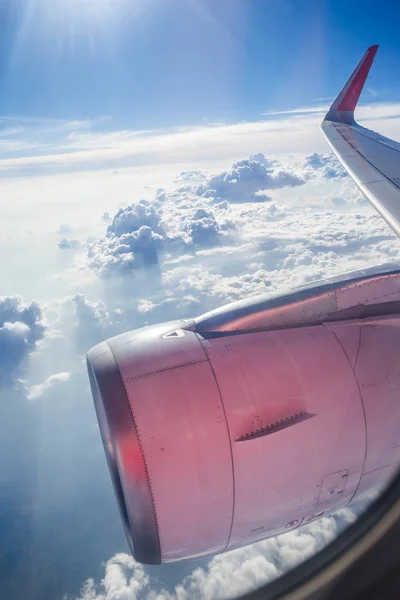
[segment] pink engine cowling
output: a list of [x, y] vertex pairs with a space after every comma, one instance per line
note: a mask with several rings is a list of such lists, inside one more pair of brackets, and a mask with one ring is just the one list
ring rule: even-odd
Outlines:
[[395, 275], [319, 288], [318, 293], [302, 292], [302, 299], [263, 309], [258, 299], [255, 308], [239, 303], [189, 322], [177, 321], [136, 330], [101, 343], [88, 353], [88, 367], [93, 395], [108, 462], [131, 550], [137, 561], [153, 564], [216, 554], [291, 530], [343, 507], [359, 495], [378, 492], [396, 472], [400, 457], [400, 333], [399, 322], [400, 276]]

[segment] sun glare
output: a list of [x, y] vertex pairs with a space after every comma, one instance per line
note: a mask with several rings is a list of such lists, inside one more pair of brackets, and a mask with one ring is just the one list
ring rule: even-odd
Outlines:
[[129, 22], [136, 22], [147, 8], [155, 0], [28, 0], [21, 18], [20, 27], [15, 42], [15, 49], [24, 43], [25, 37], [34, 31], [40, 35], [50, 39], [54, 42], [56, 55], [70, 51], [74, 51], [78, 46], [82, 47], [86, 46], [91, 52], [95, 52], [106, 44], [111, 47], [118, 43], [118, 31]]
[[89, 16], [96, 18], [102, 15], [108, 15], [112, 14], [116, 11], [119, 11], [130, 2], [126, 0], [55, 0], [50, 3], [56, 8], [58, 4], [58, 9], [68, 12], [69, 11], [78, 12], [84, 16]]
[[131, 2], [128, 0], [39, 0], [43, 5], [44, 12], [46, 17], [60, 22], [64, 19], [68, 22], [72, 19], [76, 22], [91, 22], [93, 23], [105, 20], [111, 22], [118, 19], [129, 8], [133, 7], [138, 2]]
[[57, 35], [65, 33], [76, 36], [92, 35], [95, 33], [107, 36], [114, 34], [119, 25], [123, 24], [126, 19], [137, 18], [147, 6], [151, 0], [34, 0], [36, 7], [47, 30]]

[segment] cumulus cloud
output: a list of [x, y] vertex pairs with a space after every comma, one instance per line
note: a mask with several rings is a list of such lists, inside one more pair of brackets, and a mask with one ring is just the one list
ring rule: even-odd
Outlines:
[[181, 188], [169, 194], [159, 189], [153, 203], [143, 199], [119, 210], [108, 227], [105, 237], [96, 240], [88, 246], [89, 266], [102, 276], [127, 274], [137, 270], [158, 267], [161, 256], [167, 252], [179, 255], [196, 248], [217, 244], [230, 232], [234, 225], [225, 218], [219, 215], [219, 209], [212, 210], [208, 204], [195, 197], [193, 188]]
[[88, 300], [84, 294], [76, 294], [73, 299], [76, 308], [77, 330], [77, 336], [78, 346], [85, 351], [91, 346], [99, 342], [106, 337], [109, 328], [111, 324], [111, 316], [105, 304], [102, 300], [92, 301]]
[[233, 227], [231, 223], [217, 221], [215, 215], [211, 210], [207, 210], [203, 208], [199, 208], [185, 218], [185, 230], [191, 239], [194, 246], [207, 246], [219, 243], [224, 231], [231, 229]]
[[194, 298], [198, 305], [192, 304], [190, 317], [228, 302], [267, 292], [281, 294], [296, 286], [312, 281], [375, 264], [397, 261], [400, 256], [400, 249], [398, 240], [381, 218], [371, 209], [354, 212], [314, 209], [301, 204], [282, 207], [267, 205], [253, 205], [236, 212], [235, 220], [239, 235], [235, 244], [209, 248], [199, 252], [195, 258], [172, 264], [164, 270], [157, 300], [160, 305], [165, 297], [174, 307], [176, 312], [186, 310], [186, 298]]
[[44, 337], [45, 327], [40, 307], [37, 302], [24, 303], [21, 297], [17, 296], [7, 296], [5, 297], [0, 297], [0, 384], [11, 383], [17, 375], [24, 361], [35, 348], [38, 342]]
[[[159, 189], [153, 202], [142, 201], [140, 210], [133, 204], [118, 211], [104, 238], [96, 240], [89, 248], [89, 266], [98, 274], [104, 276], [117, 273], [125, 283], [125, 290], [108, 287], [107, 303], [112, 311], [115, 299], [122, 299], [123, 308], [130, 304], [130, 318], [126, 320], [127, 326], [133, 328], [144, 324], [142, 317], [146, 313], [146, 323], [182, 317], [192, 317], [227, 302], [265, 292], [282, 293], [292, 287], [346, 271], [399, 259], [398, 240], [383, 221], [369, 205], [363, 204], [358, 191], [351, 181], [339, 179], [326, 184], [332, 191], [322, 196], [318, 194], [319, 180], [309, 179], [305, 194], [316, 194], [312, 205], [307, 196], [295, 201], [254, 203], [232, 203], [225, 200], [218, 203], [197, 194], [196, 186], [187, 186], [168, 192]], [[133, 253], [131, 243], [124, 242], [132, 237], [137, 241], [141, 227], [149, 227], [147, 245], [139, 248], [148, 250], [146, 263], [137, 250]], [[152, 272], [145, 278], [146, 269], [156, 266], [158, 270]], [[150, 302], [140, 309], [142, 299]], [[134, 232], [126, 233], [131, 228], [137, 228]]]
[[117, 212], [107, 230], [106, 236], [89, 244], [88, 253], [90, 267], [105, 275], [115, 273], [122, 273], [145, 267], [157, 265], [158, 261], [158, 254], [167, 239], [167, 235], [161, 222], [161, 215], [156, 206], [145, 200], [140, 201], [121, 209]]
[[125, 234], [120, 237], [112, 234], [107, 234], [106, 238], [96, 241], [89, 246], [88, 256], [90, 260], [90, 266], [103, 274], [130, 272], [130, 271], [141, 268], [154, 266], [158, 264], [158, 253], [161, 247], [164, 238], [160, 235], [156, 233], [148, 226], [141, 226], [138, 230]]
[[190, 600], [195, 599], [217, 600], [239, 595], [261, 586], [281, 575], [320, 550], [344, 528], [346, 524], [354, 520], [354, 514], [347, 508], [334, 516], [324, 518], [298, 530], [223, 554], [213, 557], [205, 568], [197, 567], [172, 590], [160, 589], [156, 578], [151, 576], [145, 567], [126, 554], [117, 554], [106, 563], [104, 579], [97, 585], [93, 579], [86, 580], [78, 600], [121, 600]]
[[107, 234], [111, 236], [113, 235], [117, 237], [137, 231], [142, 227], [147, 227], [156, 233], [163, 235], [164, 231], [161, 222], [161, 215], [157, 208], [149, 202], [145, 200], [140, 201], [127, 207], [118, 210], [107, 230]]
[[76, 305], [76, 314], [80, 325], [83, 325], [99, 327], [103, 327], [109, 323], [109, 314], [105, 305], [101, 300], [94, 302], [87, 300], [84, 294], [77, 294], [74, 298]]
[[233, 203], [256, 202], [262, 202], [271, 198], [262, 193], [266, 190], [272, 190], [287, 187], [294, 187], [302, 185], [306, 182], [293, 172], [280, 167], [278, 161], [268, 159], [262, 153], [251, 155], [249, 159], [235, 162], [230, 170], [222, 172], [212, 176], [203, 184], [198, 187], [197, 194], [211, 199], [215, 201], [221, 201], [226, 200]]
[[139, 313], [146, 313], [150, 311], [155, 307], [154, 303], [150, 300], [142, 299], [140, 299], [138, 303], [138, 309]]
[[249, 155], [249, 160], [252, 162], [258, 162], [265, 166], [267, 168], [273, 168], [277, 166], [280, 164], [278, 160], [274, 158], [267, 157], [262, 153], [260, 152]]
[[[90, 243], [88, 247], [89, 266], [99, 274], [105, 276], [113, 274], [123, 275], [144, 268], [158, 267], [161, 258], [166, 252], [178, 255], [227, 242], [230, 238], [230, 234], [236, 227], [228, 211], [230, 204], [261, 203], [271, 199], [264, 190], [270, 190], [303, 185], [305, 181], [293, 172], [284, 168], [277, 160], [266, 158], [262, 153], [251, 155], [249, 159], [234, 163], [230, 170], [212, 175], [207, 175], [200, 171], [182, 173], [182, 179], [187, 184], [170, 192], [158, 189], [153, 201], [141, 200], [119, 209], [108, 226], [105, 236]], [[275, 205], [270, 212], [270, 217], [274, 218], [273, 213], [279, 212]], [[194, 177], [198, 181], [203, 178], [203, 183], [194, 185]], [[107, 212], [107, 220], [111, 219]]]
[[193, 170], [189, 171], [185, 171], [180, 173], [180, 175], [174, 178], [174, 181], [178, 183], [197, 183], [203, 180], [207, 177], [206, 173], [200, 170]]
[[333, 153], [326, 154], [320, 153], [313, 153], [313, 154], [306, 156], [304, 162], [304, 167], [309, 176], [315, 176], [316, 173], [322, 178], [327, 180], [347, 178], [347, 173]]
[[[119, 293], [115, 291], [114, 298], [119, 303], [120, 299], [125, 306], [123, 309], [115, 303], [112, 307], [107, 306], [103, 300], [88, 300], [84, 294], [77, 294], [72, 299], [75, 306], [75, 327], [74, 332], [79, 352], [85, 352], [92, 346], [103, 340], [133, 328], [142, 326], [145, 322], [138, 322], [140, 315], [149, 312], [156, 306], [151, 300], [143, 299], [133, 302], [130, 308]], [[65, 299], [70, 303], [71, 297]]]
[[349, 178], [339, 179], [333, 190], [324, 197], [324, 203], [330, 205], [336, 209], [344, 209], [347, 207], [355, 207], [359, 204], [360, 208], [371, 206], [369, 202], [365, 197]]
[[45, 379], [42, 383], [31, 386], [28, 391], [27, 396], [28, 400], [35, 400], [39, 398], [48, 390], [52, 387], [60, 383], [64, 383], [68, 381], [71, 377], [71, 372], [62, 372], [57, 374], [52, 375]]

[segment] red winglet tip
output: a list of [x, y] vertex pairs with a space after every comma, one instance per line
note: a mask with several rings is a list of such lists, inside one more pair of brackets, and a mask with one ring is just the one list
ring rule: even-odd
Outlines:
[[374, 45], [369, 47], [362, 60], [353, 75], [353, 78], [348, 88], [339, 105], [336, 109], [339, 112], [343, 111], [354, 112], [357, 103], [366, 80], [379, 45]]

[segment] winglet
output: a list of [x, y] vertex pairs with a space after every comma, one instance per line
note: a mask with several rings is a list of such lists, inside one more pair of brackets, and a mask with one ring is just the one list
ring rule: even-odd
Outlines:
[[367, 77], [379, 45], [372, 45], [366, 52], [332, 105], [330, 109], [325, 117], [325, 121], [332, 121], [350, 124], [354, 124], [354, 111]]

